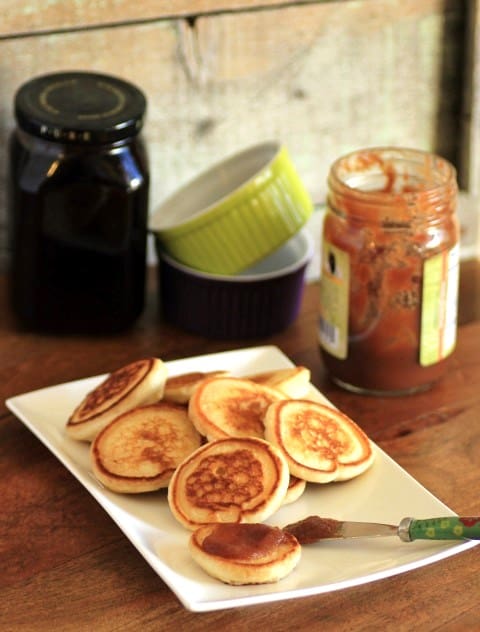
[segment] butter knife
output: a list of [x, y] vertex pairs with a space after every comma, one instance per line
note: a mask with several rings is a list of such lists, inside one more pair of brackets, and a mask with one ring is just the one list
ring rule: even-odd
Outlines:
[[287, 525], [283, 530], [293, 534], [301, 544], [309, 544], [322, 540], [389, 536], [396, 535], [404, 542], [409, 542], [420, 539], [427, 540], [447, 540], [480, 539], [480, 516], [474, 517], [461, 517], [453, 516], [425, 519], [404, 518], [398, 525], [362, 522], [340, 521], [318, 516], [310, 516], [300, 521]]

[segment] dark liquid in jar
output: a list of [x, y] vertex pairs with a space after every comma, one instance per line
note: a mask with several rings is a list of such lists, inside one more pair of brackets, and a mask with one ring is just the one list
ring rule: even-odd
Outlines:
[[11, 288], [13, 309], [25, 327], [60, 332], [116, 332], [130, 325], [141, 312], [144, 304], [148, 179], [145, 153], [139, 140], [114, 147], [84, 149], [66, 148], [64, 154], [59, 157], [54, 143], [19, 138], [16, 134], [11, 141], [10, 209], [15, 208], [9, 219], [11, 246]]

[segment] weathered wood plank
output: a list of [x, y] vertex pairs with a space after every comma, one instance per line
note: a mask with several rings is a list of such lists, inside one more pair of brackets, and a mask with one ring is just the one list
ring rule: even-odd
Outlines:
[[167, 0], [160, 2], [156, 0], [142, 0], [142, 2], [131, 2], [131, 0], [79, 0], [75, 2], [62, 0], [52, 0], [47, 3], [42, 0], [23, 0], [13, 3], [9, 0], [0, 0], [0, 12], [2, 16], [0, 27], [0, 37], [64, 30], [95, 27], [126, 23], [136, 23], [145, 21], [230, 12], [255, 10], [301, 4], [328, 2], [341, 2], [346, 0]]
[[[199, 17], [192, 26], [184, 19], [161, 20], [149, 23], [0, 40], [0, 70], [2, 74], [2, 102], [0, 112], [0, 143], [4, 146], [13, 124], [11, 107], [15, 90], [24, 81], [37, 74], [70, 68], [89, 69], [117, 74], [133, 81], [145, 90], [150, 106], [145, 132], [150, 150], [152, 170], [152, 209], [174, 189], [207, 166], [233, 152], [260, 141], [274, 138], [285, 142], [316, 203], [323, 203], [328, 166], [339, 154], [361, 146], [392, 144], [435, 149], [441, 141], [442, 153], [454, 157], [458, 147], [456, 102], [443, 97], [461, 90], [460, 77], [455, 71], [459, 56], [458, 45], [445, 25], [462, 19], [461, 7], [445, 9], [443, 0], [407, 0], [401, 3], [391, 0], [317, 3]], [[0, 254], [5, 252], [4, 175], [6, 154], [0, 153]], [[449, 69], [440, 64], [445, 46], [449, 51]], [[438, 130], [438, 111], [442, 108], [443, 130]]]
[[480, 192], [480, 6], [477, 0], [470, 0], [467, 4], [467, 52], [465, 64], [465, 72], [463, 86], [463, 105], [461, 119], [462, 140], [460, 157], [462, 184], [471, 192], [472, 196], [478, 196]]

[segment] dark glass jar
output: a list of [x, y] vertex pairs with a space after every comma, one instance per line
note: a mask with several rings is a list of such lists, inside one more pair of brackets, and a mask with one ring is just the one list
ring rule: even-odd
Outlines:
[[426, 389], [443, 376], [448, 368], [456, 344], [459, 265], [459, 227], [456, 213], [457, 187], [455, 170], [449, 162], [430, 153], [404, 148], [376, 148], [357, 151], [341, 158], [332, 165], [328, 180], [328, 201], [323, 233], [319, 339], [324, 363], [332, 379], [338, 384], [355, 392], [380, 395], [406, 394]]
[[146, 151], [140, 136], [146, 105], [145, 95], [132, 84], [111, 76], [82, 72], [69, 72], [40, 76], [21, 86], [15, 96], [15, 114], [17, 126], [9, 141], [8, 214], [10, 257], [10, 286], [13, 309], [19, 320], [26, 328], [57, 333], [105, 333], [119, 331], [131, 325], [144, 307], [149, 177]]

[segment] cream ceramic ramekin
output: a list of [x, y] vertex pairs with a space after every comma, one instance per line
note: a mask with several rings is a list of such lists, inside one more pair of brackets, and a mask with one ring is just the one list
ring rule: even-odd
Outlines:
[[307, 221], [313, 210], [312, 201], [293, 164], [285, 147], [275, 142], [255, 146], [236, 154], [212, 167], [181, 188], [160, 205], [150, 219], [150, 229], [159, 241], [163, 250], [178, 261], [196, 269], [216, 274], [235, 274], [256, 263], [278, 248], [298, 231]]

